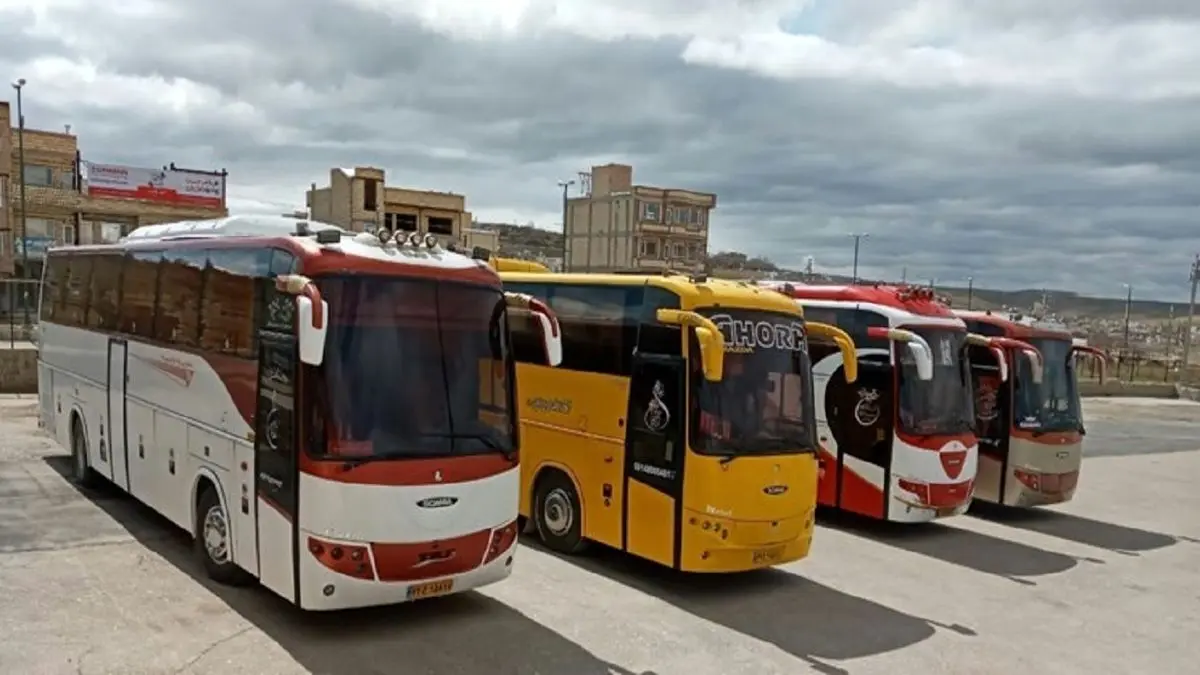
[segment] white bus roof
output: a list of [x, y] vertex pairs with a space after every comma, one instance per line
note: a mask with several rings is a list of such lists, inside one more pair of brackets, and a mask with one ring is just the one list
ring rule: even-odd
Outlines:
[[297, 234], [300, 228], [304, 227], [311, 232], [335, 230], [350, 234], [335, 225], [283, 216], [257, 215], [239, 215], [213, 219], [180, 221], [139, 227], [122, 238], [121, 242], [138, 242], [162, 240], [178, 237], [230, 237], [234, 236], [255, 237], [286, 236]]

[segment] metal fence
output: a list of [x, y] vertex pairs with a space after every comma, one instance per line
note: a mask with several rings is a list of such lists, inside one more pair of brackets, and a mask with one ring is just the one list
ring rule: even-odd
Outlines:
[[0, 341], [10, 348], [21, 346], [31, 346], [36, 339], [37, 329], [40, 279], [0, 279]]

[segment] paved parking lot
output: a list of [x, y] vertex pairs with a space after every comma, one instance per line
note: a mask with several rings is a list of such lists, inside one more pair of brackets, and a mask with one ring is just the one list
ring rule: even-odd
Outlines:
[[811, 558], [781, 569], [735, 577], [684, 579], [618, 555], [599, 552], [567, 561], [525, 544], [511, 579], [483, 591], [401, 607], [327, 615], [302, 615], [262, 590], [215, 587], [201, 577], [184, 538], [148, 511], [113, 493], [81, 495], [60, 475], [68, 470], [65, 454], [37, 432], [32, 399], [0, 398], [0, 636], [0, 673], [111, 675], [195, 673], [272, 675], [290, 673], [346, 674], [715, 675], [821, 672], [854, 674], [1194, 673], [1195, 636], [1200, 632], [1200, 404], [1110, 399], [1087, 402], [1089, 456], [1076, 502], [1052, 511], [983, 514], [918, 528], [885, 528], [835, 521], [821, 526]]

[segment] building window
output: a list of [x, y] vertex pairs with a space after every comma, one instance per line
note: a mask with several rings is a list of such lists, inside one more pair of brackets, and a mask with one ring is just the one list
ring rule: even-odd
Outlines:
[[427, 232], [440, 235], [453, 235], [454, 231], [453, 222], [453, 218], [441, 217], [427, 217]]
[[394, 214], [394, 221], [395, 229], [407, 232], [414, 232], [418, 230], [418, 223], [417, 216], [412, 214]]
[[4, 230], [0, 232], [0, 257], [10, 257], [12, 254], [12, 250], [10, 242], [10, 230]]
[[26, 185], [35, 186], [51, 186], [53, 182], [52, 168], [48, 166], [26, 164], [24, 167], [24, 181]]
[[379, 181], [374, 179], [365, 179], [363, 184], [364, 192], [364, 210], [369, 211], [376, 211], [378, 207], [378, 193]]
[[661, 203], [641, 201], [640, 204], [640, 214], [641, 220], [648, 222], [661, 222]]
[[684, 259], [686, 255], [686, 248], [685, 244], [681, 243], [674, 243], [673, 246], [673, 258], [680, 259]]
[[687, 253], [687, 260], [692, 261], [700, 260], [701, 254], [701, 248], [699, 244], [688, 244]]
[[639, 255], [644, 258], [659, 258], [659, 240], [655, 239], [641, 239], [639, 246]]
[[70, 170], [61, 172], [59, 183], [59, 186], [64, 189], [73, 190], [77, 190], [78, 186], [76, 182], [76, 175], [74, 171]]

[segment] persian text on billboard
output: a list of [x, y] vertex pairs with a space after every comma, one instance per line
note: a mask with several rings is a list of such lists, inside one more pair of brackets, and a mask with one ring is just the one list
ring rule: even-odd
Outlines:
[[95, 198], [135, 199], [173, 205], [219, 208], [224, 206], [225, 179], [221, 176], [181, 170], [143, 168], [85, 162], [87, 194]]

